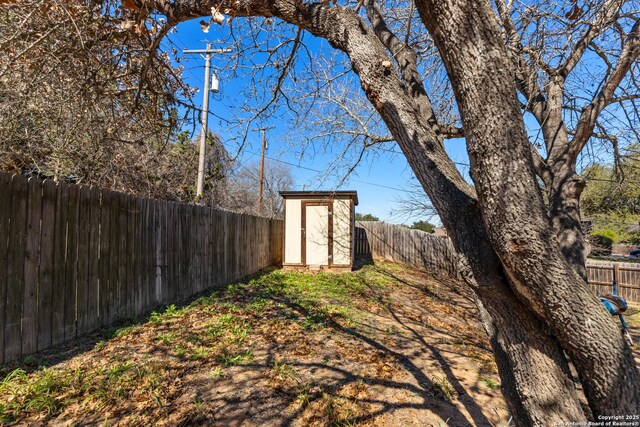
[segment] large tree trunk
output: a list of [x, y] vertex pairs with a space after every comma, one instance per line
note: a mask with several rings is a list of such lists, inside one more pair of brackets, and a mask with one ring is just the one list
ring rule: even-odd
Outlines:
[[[397, 77], [382, 65], [389, 58], [384, 48], [351, 10], [314, 4], [305, 10], [295, 9], [274, 9], [283, 18], [327, 39], [336, 47], [347, 53], [360, 79], [366, 95], [382, 116], [438, 211], [446, 227], [451, 230], [454, 244], [461, 255], [464, 277], [477, 293], [484, 325], [489, 334], [500, 372], [505, 397], [519, 425], [541, 425], [552, 421], [585, 419], [575, 388], [568, 375], [568, 367], [561, 349], [555, 339], [547, 334], [536, 316], [519, 301], [508, 286], [501, 264], [489, 242], [479, 215], [474, 194], [445, 153], [443, 145], [429, 116], [404, 90]], [[282, 14], [282, 10], [295, 12], [291, 14]], [[544, 381], [540, 377], [539, 372], [545, 372]]]
[[[368, 98], [380, 114], [402, 149], [423, 187], [433, 202], [446, 227], [450, 231], [461, 261], [463, 277], [476, 293], [483, 323], [489, 335], [502, 380], [503, 392], [518, 425], [544, 425], [560, 421], [572, 421], [585, 419], [576, 391], [569, 377], [567, 363], [557, 338], [546, 333], [546, 325], [540, 321], [539, 315], [548, 316], [535, 298], [518, 298], [508, 282], [520, 284], [528, 282], [512, 274], [530, 266], [526, 256], [503, 263], [494, 247], [504, 249], [488, 230], [495, 232], [494, 227], [486, 226], [493, 217], [500, 219], [496, 225], [505, 223], [505, 218], [484, 214], [483, 209], [496, 210], [496, 205], [487, 202], [486, 191], [478, 204], [474, 191], [464, 180], [446, 154], [428, 99], [414, 97], [426, 96], [424, 90], [418, 90], [399, 79], [386, 50], [378, 37], [351, 9], [289, 0], [271, 1], [258, 0], [235, 2], [179, 0], [157, 5], [172, 22], [208, 14], [212, 6], [217, 6], [227, 13], [237, 16], [257, 15], [278, 17], [329, 41], [331, 45], [347, 54]], [[471, 141], [488, 141], [486, 129], [476, 129], [476, 120], [470, 120], [467, 132]], [[593, 365], [603, 362], [609, 367], [610, 357], [597, 353]], [[596, 325], [601, 325], [605, 312], [601, 308], [595, 318]], [[487, 168], [476, 156], [472, 156], [474, 167]], [[515, 162], [524, 163], [528, 157], [515, 152]], [[526, 295], [526, 287], [518, 285], [519, 296]], [[555, 301], [557, 306], [566, 309], [567, 301]], [[489, 99], [489, 106], [495, 106], [501, 99]], [[605, 331], [612, 332], [613, 324], [609, 319]], [[493, 149], [475, 144], [480, 151]], [[508, 122], [500, 132], [512, 129]], [[579, 338], [585, 338], [586, 332], [583, 327]], [[479, 87], [493, 84], [487, 79]], [[624, 372], [628, 374], [629, 364], [623, 366]], [[457, 15], [458, 26], [464, 19]], [[512, 263], [523, 263], [514, 269]], [[467, 13], [472, 15], [476, 12], [471, 8]], [[625, 406], [629, 402], [625, 391]], [[558, 329], [558, 318], [553, 326]], [[432, 25], [431, 30], [441, 31]], [[627, 354], [618, 360], [625, 361]], [[520, 116], [518, 112], [509, 119]], [[479, 111], [486, 111], [483, 104]], [[550, 274], [558, 273], [557, 267]], [[573, 339], [570, 346], [577, 346]]]
[[563, 113], [563, 94], [565, 79], [563, 75], [558, 74], [553, 76], [547, 84], [546, 93], [546, 99], [543, 103], [542, 111], [534, 113], [540, 118], [540, 125], [548, 153], [545, 167], [546, 173], [544, 177], [548, 198], [548, 210], [560, 249], [566, 260], [581, 277], [586, 281], [586, 249], [581, 224], [579, 206], [580, 197], [585, 185], [585, 181], [575, 173], [575, 159], [572, 153], [569, 135], [564, 122]]
[[520, 299], [548, 324], [578, 370], [590, 406], [595, 416], [605, 414], [614, 415], [635, 413], [640, 406], [640, 376], [631, 353], [617, 326], [592, 292], [563, 256], [554, 234], [536, 181], [531, 154], [514, 82], [515, 71], [502, 42], [495, 16], [488, 2], [483, 0], [417, 0], [420, 16], [434, 38], [443, 59], [453, 86], [465, 129], [473, 176], [481, 207], [480, 211], [490, 240], [504, 267], [510, 283]]
[[580, 197], [585, 186], [585, 180], [576, 174], [573, 168], [564, 165], [556, 172], [552, 172], [553, 180], [548, 191], [548, 205], [549, 213], [560, 249], [564, 257], [585, 282], [587, 278], [586, 267], [587, 247], [583, 233], [579, 207]]
[[[453, 164], [446, 166], [446, 161], [425, 142], [431, 139], [423, 124], [411, 120], [410, 111], [399, 111], [393, 108], [382, 113], [391, 131], [403, 150], [415, 173], [433, 202], [447, 229], [460, 256], [461, 275], [474, 291], [484, 327], [488, 334], [500, 373], [503, 394], [518, 426], [536, 426], [563, 421], [582, 420], [589, 418], [583, 411], [561, 347], [554, 337], [550, 336], [535, 314], [518, 300], [509, 286], [499, 259], [491, 246], [478, 212], [478, 206], [471, 189], [455, 173]], [[368, 81], [366, 74], [361, 72], [361, 80]], [[377, 93], [367, 95], [377, 100]], [[401, 106], [403, 102], [395, 101], [394, 106]], [[449, 175], [440, 171], [450, 171]], [[372, 86], [366, 86], [370, 92]]]

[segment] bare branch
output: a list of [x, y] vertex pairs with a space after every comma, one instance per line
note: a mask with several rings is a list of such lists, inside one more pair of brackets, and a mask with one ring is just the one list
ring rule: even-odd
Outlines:
[[374, 32], [396, 61], [400, 69], [402, 79], [406, 86], [406, 93], [411, 97], [419, 104], [421, 112], [430, 116], [434, 116], [430, 99], [428, 97], [420, 75], [417, 68], [417, 56], [414, 50], [410, 48], [408, 44], [400, 39], [390, 30], [378, 8], [375, 4], [374, 0], [367, 0], [366, 3], [367, 16], [373, 27]]
[[442, 136], [446, 139], [465, 138], [465, 133], [463, 127], [458, 127], [451, 125], [441, 125], [439, 128]]
[[409, 45], [394, 34], [387, 25], [379, 9], [376, 5], [374, 0], [367, 0], [366, 5], [367, 15], [370, 22], [376, 35], [392, 55], [399, 67], [402, 79], [406, 86], [405, 93], [415, 101], [420, 109], [421, 114], [425, 115], [434, 132], [439, 135], [448, 134], [450, 138], [463, 137], [462, 131], [452, 126], [447, 127], [446, 131], [441, 127], [433, 109], [432, 103], [428, 96], [418, 69], [417, 62], [417, 54]]
[[536, 74], [529, 64], [524, 56], [525, 50], [522, 44], [522, 38], [517, 29], [510, 15], [510, 8], [505, 0], [495, 0], [498, 16], [504, 29], [506, 41], [513, 55], [516, 66], [516, 83], [519, 91], [523, 94], [526, 99], [524, 109], [532, 113], [538, 122], [541, 123], [545, 120], [543, 114], [546, 108], [546, 101], [542, 91], [536, 80]]
[[606, 0], [599, 10], [593, 21], [589, 25], [588, 29], [580, 40], [576, 44], [573, 49], [566, 58], [565, 62], [552, 72], [565, 78], [568, 76], [581, 59], [587, 49], [594, 39], [604, 31], [617, 15], [619, 10], [625, 2], [625, 0]]
[[593, 131], [598, 116], [607, 105], [611, 103], [614, 98], [614, 93], [620, 83], [632, 66], [640, 54], [640, 20], [637, 20], [624, 43], [618, 62], [599, 92], [588, 106], [584, 108], [579, 119], [572, 142], [571, 152], [572, 158], [576, 158], [579, 153], [587, 142]]

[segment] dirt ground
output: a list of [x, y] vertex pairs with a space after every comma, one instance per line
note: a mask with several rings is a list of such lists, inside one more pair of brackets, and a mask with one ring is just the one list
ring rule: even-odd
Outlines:
[[[183, 308], [170, 307], [149, 317], [146, 322], [110, 332], [111, 338], [93, 337], [90, 350], [58, 349], [20, 366], [24, 371], [8, 375], [0, 388], [0, 408], [4, 421], [13, 425], [105, 425], [168, 426], [185, 425], [240, 426], [507, 426], [509, 419], [491, 353], [472, 303], [463, 297], [457, 283], [447, 278], [433, 276], [395, 264], [385, 263], [348, 274], [300, 273], [271, 271], [198, 300]], [[640, 341], [640, 313], [630, 318], [636, 340]], [[52, 366], [35, 369], [36, 364]]]
[[632, 304], [629, 308], [625, 314], [625, 319], [630, 331], [634, 345], [633, 350], [636, 362], [640, 366], [640, 304]]

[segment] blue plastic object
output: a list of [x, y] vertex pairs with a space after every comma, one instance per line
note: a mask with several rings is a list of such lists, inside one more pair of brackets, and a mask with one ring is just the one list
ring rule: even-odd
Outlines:
[[613, 290], [613, 294], [606, 295], [599, 298], [601, 302], [609, 312], [613, 316], [618, 316], [622, 326], [624, 334], [628, 340], [630, 345], [633, 346], [633, 341], [628, 329], [627, 325], [623, 317], [622, 313], [626, 311], [628, 306], [626, 300], [619, 296], [617, 290], [617, 282], [614, 280], [612, 283]]
[[612, 316], [618, 315], [619, 307], [615, 304], [609, 300], [602, 297], [600, 299], [602, 303]]

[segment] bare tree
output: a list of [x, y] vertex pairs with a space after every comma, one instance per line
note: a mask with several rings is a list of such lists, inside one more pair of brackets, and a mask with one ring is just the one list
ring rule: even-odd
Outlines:
[[230, 179], [229, 192], [229, 199], [227, 203], [227, 208], [236, 211], [256, 214], [273, 218], [281, 218], [283, 211], [283, 201], [278, 191], [289, 190], [293, 185], [293, 180], [290, 168], [286, 165], [266, 160], [264, 170], [262, 205], [258, 207], [260, 180], [260, 162], [249, 163], [236, 171]]
[[[198, 168], [198, 162], [200, 134], [192, 138], [186, 130], [177, 135], [168, 148], [169, 156], [165, 156], [157, 167], [157, 171], [161, 176], [166, 177], [165, 186], [167, 193], [163, 198], [188, 202], [197, 202], [196, 187], [196, 179]], [[229, 201], [228, 193], [230, 184], [229, 179], [232, 172], [233, 162], [218, 135], [209, 132], [206, 139], [204, 189], [201, 203], [207, 206], [214, 207], [226, 207]]]
[[407, 186], [408, 190], [401, 196], [396, 199], [396, 206], [391, 213], [395, 217], [402, 223], [418, 217], [432, 221], [436, 219], [438, 214], [436, 210], [417, 180], [412, 179]]
[[0, 3], [0, 161], [0, 170], [58, 180], [66, 180], [148, 196], [188, 201], [190, 196], [184, 190], [184, 164], [189, 166], [190, 149], [175, 145], [178, 129], [188, 124], [178, 112], [181, 105], [190, 103], [191, 89], [181, 81], [182, 68], [172, 66], [169, 54], [158, 47], [166, 30], [161, 17], [136, 15], [130, 10], [124, 18], [126, 8], [115, 1], [70, 2], [54, 0], [21, 0]]
[[[443, 222], [459, 254], [461, 275], [473, 291], [499, 367], [503, 392], [518, 425], [545, 425], [606, 415], [634, 414], [640, 406], [640, 375], [629, 348], [613, 321], [584, 283], [584, 247], [579, 227], [579, 196], [584, 184], [576, 172], [576, 161], [590, 139], [604, 137], [605, 117], [628, 115], [627, 125], [635, 123], [637, 57], [640, 52], [640, 28], [636, 1], [594, 0], [579, 6], [574, 1], [567, 10], [555, 2], [510, 2], [482, 0], [425, 0], [379, 4], [372, 0], [337, 5], [290, 0], [255, 0], [159, 1], [144, 4], [166, 16], [168, 28], [182, 21], [219, 12], [234, 18], [265, 17], [245, 20], [252, 25], [269, 25], [285, 36], [266, 53], [282, 56], [283, 61], [262, 69], [271, 88], [255, 117], [275, 115], [275, 102], [288, 102], [283, 86], [297, 69], [292, 66], [306, 31], [313, 34], [347, 55], [349, 69], [357, 74], [362, 90], [400, 147]], [[474, 187], [464, 180], [444, 149], [445, 138], [462, 135], [466, 138]], [[461, 122], [439, 115], [437, 86], [426, 78], [446, 69], [447, 84], [455, 95], [454, 117], [459, 111]], [[539, 122], [540, 138], [529, 138], [524, 118], [529, 115]], [[421, 59], [437, 52], [438, 61], [432, 74], [425, 74], [428, 62]], [[597, 83], [589, 92], [572, 77], [579, 75]], [[569, 361], [577, 371], [583, 388], [577, 391], [570, 375]], [[599, 71], [587, 62], [597, 60], [604, 64]], [[592, 75], [579, 72], [582, 63]], [[590, 407], [581, 407], [581, 393]]]

